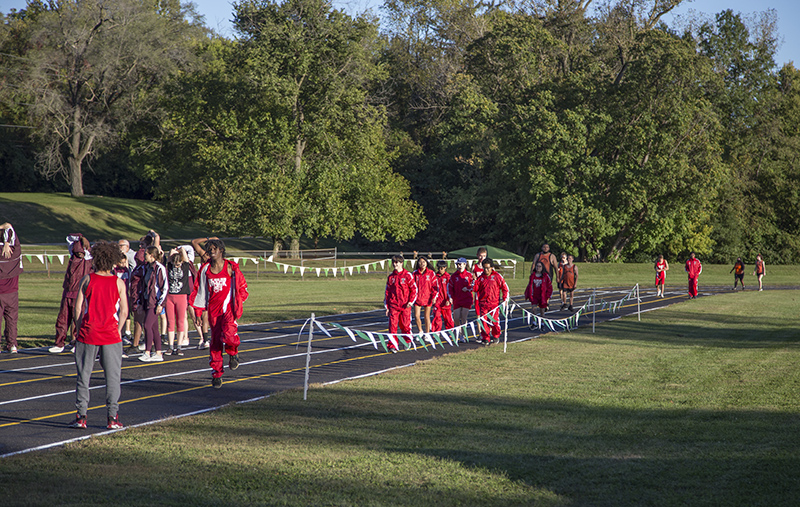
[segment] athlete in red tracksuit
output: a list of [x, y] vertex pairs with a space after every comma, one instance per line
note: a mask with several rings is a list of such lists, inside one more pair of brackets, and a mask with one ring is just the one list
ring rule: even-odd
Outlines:
[[207, 241], [207, 249], [210, 259], [201, 268], [195, 281], [195, 286], [188, 303], [195, 308], [207, 310], [210, 327], [210, 365], [212, 369], [212, 387], [217, 388], [222, 386], [223, 364], [222, 354], [223, 348], [229, 356], [229, 369], [234, 370], [239, 367], [240, 360], [238, 352], [239, 341], [237, 320], [242, 316], [244, 303], [249, 295], [246, 281], [237, 263], [225, 260], [225, 246], [221, 240], [216, 239]]
[[[452, 303], [452, 310], [456, 326], [464, 326], [467, 322], [469, 311], [473, 304], [473, 291], [474, 279], [473, 274], [466, 269], [467, 261], [462, 257], [457, 260], [456, 265], [457, 269], [455, 273], [451, 275], [448, 288], [448, 293]], [[466, 343], [468, 339], [465, 335], [461, 340]]]
[[[452, 314], [452, 306], [450, 297], [448, 293], [449, 283], [451, 276], [446, 270], [447, 266], [446, 261], [438, 261], [437, 264], [438, 293], [434, 309], [435, 312], [432, 325], [432, 331], [441, 331], [442, 329], [452, 329], [454, 325]], [[444, 322], [444, 328], [442, 326]]]
[[488, 317], [479, 324], [481, 329], [481, 343], [489, 345], [493, 340], [499, 341], [501, 330], [499, 319], [499, 304], [508, 298], [509, 290], [504, 278], [494, 269], [493, 262], [490, 258], [485, 258], [483, 262], [484, 273], [476, 280], [474, 288], [478, 305], [478, 313], [479, 317], [490, 315], [494, 322]]
[[694, 252], [691, 252], [689, 258], [685, 264], [685, 270], [688, 275], [688, 293], [691, 299], [696, 298], [698, 293], [698, 282], [699, 276], [702, 272], [702, 264], [696, 257]]
[[[389, 334], [398, 334], [398, 324], [401, 333], [411, 335], [411, 309], [417, 298], [418, 289], [412, 274], [403, 268], [404, 260], [402, 256], [392, 256], [392, 262], [394, 271], [388, 276], [385, 291], [384, 305], [386, 309], [386, 314], [389, 318]], [[388, 347], [394, 354], [398, 350], [390, 339]], [[406, 337], [406, 342], [410, 343], [411, 339]]]
[[437, 301], [437, 297], [439, 293], [438, 280], [436, 274], [431, 268], [428, 260], [425, 256], [421, 256], [417, 261], [415, 270], [413, 275], [418, 291], [414, 310], [418, 331], [423, 333], [423, 328], [421, 320], [421, 313], [424, 308], [425, 324], [424, 333], [430, 333], [432, 329], [431, 316], [431, 312]]
[[525, 291], [525, 296], [526, 300], [530, 301], [533, 307], [538, 307], [542, 317], [544, 317], [548, 302], [552, 294], [552, 283], [549, 274], [545, 272], [543, 262], [537, 261], [534, 266], [534, 270], [530, 276], [529, 283]]

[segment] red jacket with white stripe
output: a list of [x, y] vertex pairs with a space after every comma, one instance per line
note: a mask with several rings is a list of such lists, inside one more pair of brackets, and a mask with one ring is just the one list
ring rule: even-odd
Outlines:
[[394, 271], [388, 276], [385, 291], [384, 305], [389, 309], [402, 309], [410, 303], [412, 304], [416, 301], [418, 290], [412, 274], [406, 270]]
[[419, 270], [415, 270], [413, 274], [416, 285], [418, 290], [416, 304], [420, 306], [433, 306], [436, 301], [439, 289], [438, 284], [438, 279], [436, 274], [432, 269], [426, 269], [423, 274]]
[[509, 290], [504, 278], [495, 270], [489, 276], [485, 271], [475, 282], [474, 292], [477, 294], [481, 309], [490, 310], [500, 304], [500, 302], [508, 298]]

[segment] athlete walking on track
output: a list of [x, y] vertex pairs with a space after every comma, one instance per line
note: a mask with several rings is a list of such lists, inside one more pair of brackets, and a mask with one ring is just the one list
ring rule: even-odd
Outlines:
[[189, 301], [192, 307], [207, 311], [211, 335], [209, 364], [212, 369], [212, 386], [219, 389], [222, 385], [223, 365], [223, 348], [229, 357], [229, 369], [236, 370], [240, 363], [238, 348], [240, 341], [238, 334], [238, 319], [242, 317], [244, 303], [248, 297], [247, 284], [238, 264], [225, 258], [225, 246], [221, 239], [210, 239], [205, 246], [209, 256], [209, 261], [202, 266], [199, 272]]
[[82, 429], [87, 428], [87, 414], [90, 397], [89, 387], [95, 359], [99, 355], [105, 379], [107, 419], [107, 429], [118, 429], [123, 427], [118, 418], [122, 353], [122, 342], [121, 333], [124, 327], [128, 312], [127, 294], [124, 282], [111, 271], [115, 265], [122, 260], [123, 255], [116, 243], [97, 243], [92, 251], [94, 273], [84, 276], [80, 282], [75, 303], [74, 316], [75, 327], [78, 331], [75, 352], [75, 362], [77, 371], [76, 394], [77, 417], [70, 427]]
[[695, 253], [691, 251], [689, 259], [685, 262], [685, 270], [688, 275], [688, 292], [690, 299], [696, 298], [698, 294], [698, 286], [699, 276], [702, 272], [702, 265], [699, 259], [697, 259]]

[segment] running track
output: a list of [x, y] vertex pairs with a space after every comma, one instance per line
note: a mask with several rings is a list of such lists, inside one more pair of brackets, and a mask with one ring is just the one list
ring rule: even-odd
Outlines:
[[[251, 401], [292, 388], [302, 388], [305, 374], [308, 328], [298, 337], [303, 321], [283, 321], [239, 326], [241, 367], [235, 371], [226, 369], [222, 389], [211, 389], [207, 350], [188, 349], [185, 356], [166, 356], [163, 363], [145, 363], [132, 356], [122, 362], [122, 393], [120, 401], [120, 420], [128, 427], [150, 424], [167, 418], [191, 415], [216, 409], [230, 403]], [[0, 457], [62, 445], [67, 442], [122, 430], [106, 430], [105, 393], [102, 370], [96, 364], [92, 379], [87, 431], [72, 429], [67, 426], [75, 418], [75, 365], [71, 354], [49, 354], [44, 347], [0, 356]], [[484, 347], [475, 343], [461, 344], [459, 349], [450, 346], [404, 351], [394, 355], [361, 340], [354, 342], [344, 333], [326, 325], [333, 337], [328, 337], [315, 329], [312, 347], [310, 383], [329, 383], [412, 365], [417, 361], [452, 352]], [[343, 326], [368, 331], [386, 332], [386, 321], [383, 310], [332, 316], [318, 319], [324, 323], [335, 322]], [[641, 311], [648, 311], [686, 300], [685, 290], [668, 291], [665, 298], [656, 298], [654, 289], [642, 289]], [[508, 324], [508, 342], [513, 343], [536, 338], [541, 332], [531, 330], [518, 310]], [[615, 314], [598, 311], [595, 320], [599, 323], [637, 312], [637, 301], [627, 300]], [[630, 288], [597, 289], [598, 300], [617, 301], [628, 293]], [[575, 308], [585, 303], [592, 291], [576, 291]], [[714, 295], [731, 289], [705, 287], [700, 296]], [[580, 322], [581, 326], [591, 325], [593, 315], [586, 311]], [[568, 312], [550, 311], [549, 318], [567, 318]], [[519, 295], [513, 299], [520, 304], [524, 299]], [[558, 308], [557, 295], [550, 301]], [[190, 334], [194, 345], [197, 338]]]

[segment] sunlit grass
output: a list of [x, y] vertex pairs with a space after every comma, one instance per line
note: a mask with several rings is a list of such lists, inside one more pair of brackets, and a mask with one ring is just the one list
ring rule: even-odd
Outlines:
[[286, 392], [265, 400], [69, 445], [66, 449], [11, 458], [0, 462], [5, 497], [33, 505], [77, 504], [242, 505], [795, 505], [800, 489], [800, 389], [800, 322], [796, 310], [800, 293], [796, 291], [739, 293], [702, 299], [643, 314], [641, 322], [629, 317], [573, 333], [551, 334], [533, 341], [510, 345], [506, 354], [498, 347], [444, 356], [389, 374], [312, 389], [306, 402], [299, 391]]

